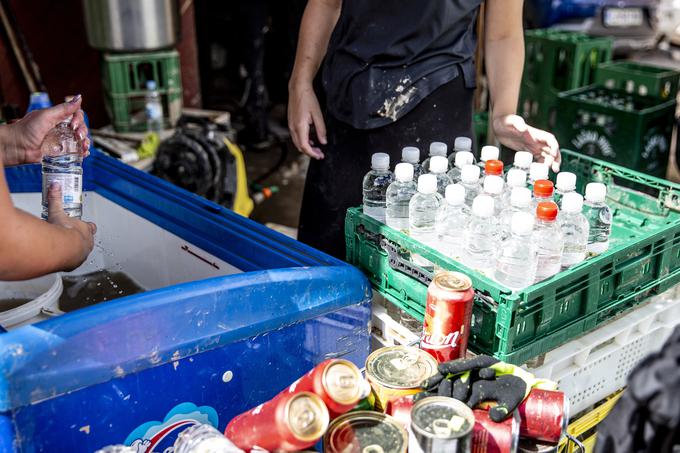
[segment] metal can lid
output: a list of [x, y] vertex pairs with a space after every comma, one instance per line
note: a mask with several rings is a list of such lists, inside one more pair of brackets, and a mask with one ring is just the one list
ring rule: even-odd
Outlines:
[[335, 419], [331, 424], [324, 438], [324, 452], [332, 453], [406, 453], [408, 446], [408, 435], [406, 429], [398, 424], [393, 418], [385, 414], [371, 411], [358, 411], [348, 413]]
[[287, 403], [285, 409], [285, 416], [292, 434], [298, 439], [302, 441], [314, 441], [320, 438], [327, 429], [329, 422], [329, 415], [328, 410], [320, 397], [310, 392], [302, 392], [293, 395]]
[[433, 282], [437, 288], [447, 291], [466, 291], [473, 286], [469, 277], [459, 272], [445, 271], [440, 271], [435, 276]]
[[368, 356], [366, 364], [366, 375], [369, 380], [386, 387], [396, 389], [411, 389], [418, 388], [423, 381], [437, 373], [437, 362], [430, 354], [417, 348], [400, 345], [378, 349]]
[[413, 432], [425, 437], [443, 439], [453, 439], [463, 437], [467, 435], [473, 430], [475, 422], [474, 415], [471, 409], [461, 401], [448, 397], [429, 397], [419, 401], [414, 406], [411, 415], [411, 428]]
[[357, 402], [361, 399], [362, 389], [362, 378], [359, 369], [352, 363], [346, 360], [341, 359], [337, 359], [327, 366], [323, 375], [323, 384], [329, 396], [338, 403], [343, 404], [352, 404]]

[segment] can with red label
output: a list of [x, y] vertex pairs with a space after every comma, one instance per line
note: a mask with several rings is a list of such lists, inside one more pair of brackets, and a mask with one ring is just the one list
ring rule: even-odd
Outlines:
[[305, 392], [280, 395], [268, 402], [258, 406], [234, 418], [226, 427], [225, 436], [241, 449], [247, 451], [258, 448], [270, 451], [297, 451], [311, 447], [322, 437], [328, 427], [329, 421], [329, 413], [322, 399], [314, 393]]
[[473, 412], [475, 417], [475, 424], [473, 432], [471, 453], [515, 453], [518, 451], [520, 419], [516, 410], [512, 416], [500, 423], [497, 423], [490, 419], [488, 410], [475, 409]]
[[568, 399], [563, 392], [537, 389], [532, 389], [528, 396], [518, 407], [518, 411], [521, 419], [520, 430], [520, 437], [527, 438], [552, 443], [556, 443], [560, 441], [566, 432], [569, 416], [569, 404]]
[[388, 401], [385, 412], [392, 417], [406, 428], [409, 429], [411, 422], [411, 412], [415, 403], [414, 399], [415, 395], [409, 395]]
[[456, 272], [443, 271], [436, 274], [427, 291], [426, 309], [423, 332], [420, 348], [430, 353], [439, 363], [455, 359], [464, 358], [466, 353], [474, 298], [474, 291], [471, 280], [463, 274]]

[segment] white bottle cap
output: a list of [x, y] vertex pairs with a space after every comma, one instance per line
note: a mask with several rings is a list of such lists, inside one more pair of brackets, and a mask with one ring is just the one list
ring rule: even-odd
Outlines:
[[448, 204], [453, 206], [457, 206], [461, 205], [465, 203], [465, 188], [459, 184], [451, 184], [446, 187], [445, 192], [445, 198]]
[[569, 192], [564, 195], [561, 202], [561, 208], [563, 212], [574, 213], [579, 213], [582, 211], [583, 201], [583, 196], [575, 192]]
[[532, 195], [531, 190], [525, 187], [514, 187], [511, 193], [510, 202], [513, 207], [521, 208], [525, 208], [530, 206], [532, 199]]
[[484, 192], [488, 194], [499, 195], [503, 192], [504, 184], [502, 177], [494, 175], [487, 175], [484, 180]]
[[454, 141], [454, 149], [457, 151], [471, 151], [472, 149], [472, 141], [470, 138], [466, 137], [456, 137]]
[[513, 168], [508, 171], [506, 178], [508, 187], [526, 187], [526, 180], [527, 176], [525, 171], [517, 168]]
[[481, 170], [479, 166], [470, 164], [462, 166], [461, 173], [461, 181], [469, 184], [476, 183], [479, 179]]
[[395, 177], [397, 181], [404, 182], [409, 182], [413, 180], [414, 172], [414, 168], [412, 164], [408, 163], [398, 163], [395, 168]]
[[500, 155], [500, 151], [498, 147], [488, 145], [481, 148], [481, 161], [494, 160], [498, 160]]
[[404, 147], [402, 150], [402, 161], [407, 163], [416, 164], [420, 162], [420, 150], [415, 147]]
[[388, 154], [384, 153], [376, 153], [372, 155], [371, 165], [373, 170], [388, 170], [390, 163], [390, 158]]
[[432, 194], [437, 192], [437, 177], [432, 174], [421, 175], [418, 179], [418, 192], [425, 194]]
[[433, 156], [430, 160], [430, 172], [436, 174], [446, 173], [448, 166], [448, 161], [446, 157], [442, 156]]
[[455, 162], [454, 162], [456, 167], [461, 168], [465, 165], [473, 164], [474, 160], [474, 156], [471, 152], [467, 151], [458, 151], [455, 155]]
[[429, 155], [430, 157], [435, 156], [442, 156], [446, 157], [448, 150], [448, 148], [446, 144], [441, 142], [433, 142], [430, 144], [429, 151]]
[[606, 198], [607, 188], [605, 184], [599, 183], [589, 183], [586, 187], [585, 193], [585, 197], [588, 201], [596, 203], [604, 202]]
[[522, 168], [529, 168], [533, 161], [533, 156], [530, 152], [524, 151], [520, 151], [515, 153], [514, 158], [514, 166]]
[[485, 218], [493, 216], [494, 210], [494, 199], [487, 195], [478, 195], [473, 202], [472, 211], [474, 215]]
[[557, 174], [556, 181], [556, 189], [563, 192], [574, 191], [576, 187], [576, 182], [577, 178], [575, 174], [570, 172], [561, 172]]
[[543, 163], [533, 162], [530, 166], [530, 180], [533, 181], [543, 180], [547, 180], [549, 175], [549, 167]]
[[531, 214], [524, 212], [517, 212], [512, 215], [511, 221], [511, 229], [512, 233], [518, 235], [523, 236], [531, 234], [533, 230], [534, 224], [534, 218]]

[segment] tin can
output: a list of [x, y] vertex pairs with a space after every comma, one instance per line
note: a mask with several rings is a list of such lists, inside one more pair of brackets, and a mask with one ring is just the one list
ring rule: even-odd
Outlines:
[[521, 420], [520, 429], [520, 437], [552, 443], [558, 443], [562, 438], [566, 432], [569, 418], [569, 404], [568, 399], [563, 392], [537, 389], [532, 389], [528, 396], [520, 405], [518, 409]]
[[280, 394], [310, 392], [319, 396], [327, 407], [331, 418], [334, 418], [354, 408], [362, 397], [362, 383], [363, 379], [359, 370], [353, 363], [343, 359], [331, 359], [323, 362], [311, 370], [295, 382]]
[[242, 450], [249, 451], [256, 447], [270, 451], [297, 451], [311, 447], [322, 437], [329, 424], [329, 416], [327, 408], [320, 397], [310, 392], [282, 394], [270, 401], [260, 405], [234, 418], [227, 426], [225, 433], [226, 437]]
[[417, 402], [414, 406], [411, 413], [411, 420], [409, 446], [409, 453], [467, 453], [471, 451], [472, 439], [472, 434], [475, 423], [474, 415], [471, 409], [461, 401], [448, 397], [428, 397]]
[[411, 423], [411, 414], [415, 401], [413, 395], [408, 395], [389, 401], [386, 408], [386, 413], [391, 416], [403, 426], [408, 429]]
[[474, 297], [474, 291], [471, 280], [463, 274], [456, 272], [443, 271], [436, 274], [432, 282], [428, 287], [425, 318], [423, 328], [423, 334], [420, 347], [429, 353], [440, 363], [465, 357], [467, 348]]
[[512, 416], [500, 423], [494, 422], [489, 416], [489, 412], [485, 410], [475, 409], [473, 411], [475, 419], [475, 424], [473, 432], [471, 453], [516, 453], [518, 448], [519, 440], [519, 431], [520, 421], [518, 412], [516, 410]]
[[368, 356], [366, 363], [366, 376], [372, 387], [376, 398], [375, 403], [375, 409], [384, 412], [389, 401], [403, 396], [416, 394], [422, 391], [420, 384], [426, 379], [437, 373], [437, 361], [427, 353], [415, 347], [399, 346], [380, 348]]
[[518, 453], [558, 453], [559, 444], [548, 444], [539, 442], [529, 439], [522, 439], [519, 443]]
[[333, 421], [324, 437], [324, 453], [406, 453], [408, 448], [408, 435], [406, 429], [388, 415], [370, 411], [358, 411], [344, 414]]

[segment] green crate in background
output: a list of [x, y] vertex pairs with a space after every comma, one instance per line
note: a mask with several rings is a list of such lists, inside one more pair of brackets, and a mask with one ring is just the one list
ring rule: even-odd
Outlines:
[[618, 61], [601, 64], [598, 68], [596, 78], [596, 84], [610, 89], [614, 89], [641, 96], [647, 96], [664, 100], [675, 99], [678, 92], [678, 85], [680, 81], [680, 72], [670, 69], [626, 61]]
[[521, 114], [530, 125], [550, 129], [555, 125], [557, 97], [560, 92], [592, 84], [594, 81], [597, 68], [600, 63], [611, 61], [612, 53], [612, 39], [604, 37], [591, 37], [581, 33], [541, 29], [525, 31], [525, 63], [520, 95], [519, 109]]
[[606, 160], [642, 172], [661, 177], [665, 177], [671, 144], [676, 102], [674, 98], [664, 101], [649, 97], [641, 97], [602, 87], [588, 87], [561, 93], [558, 103], [558, 120], [554, 131], [561, 146], [576, 150], [593, 157]]
[[[142, 94], [129, 96], [123, 95], [105, 96], [105, 106], [113, 125], [114, 129], [118, 132], [143, 132], [147, 130], [145, 110], [145, 96]], [[167, 91], [160, 94], [161, 103], [163, 107], [164, 117], [164, 128], [169, 128], [174, 127], [175, 123], [180, 118], [183, 102], [181, 90], [173, 90], [169, 92]]]
[[473, 126], [475, 138], [475, 144], [477, 151], [477, 156], [482, 151], [480, 151], [482, 147], [488, 144], [488, 140], [489, 114], [487, 111], [483, 111], [474, 113], [473, 122]]
[[[582, 192], [586, 182], [603, 181], [608, 187], [608, 203], [612, 207], [614, 220], [610, 248], [605, 254], [587, 260], [542, 282], [514, 293], [489, 278], [459, 263], [363, 214], [360, 207], [348, 210], [345, 228], [348, 262], [365, 272], [375, 289], [393, 303], [419, 319], [423, 320], [427, 286], [431, 272], [413, 265], [409, 259], [410, 253], [418, 253], [438, 268], [458, 271], [470, 276], [477, 294], [470, 333], [470, 349], [477, 353], [485, 353], [515, 364], [521, 364], [596, 328], [621, 313], [668, 289], [680, 281], [680, 185], [675, 184], [569, 151], [563, 151], [563, 169], [578, 174], [578, 190]], [[634, 187], [654, 194], [654, 196], [629, 188]]]

